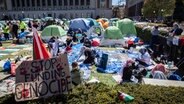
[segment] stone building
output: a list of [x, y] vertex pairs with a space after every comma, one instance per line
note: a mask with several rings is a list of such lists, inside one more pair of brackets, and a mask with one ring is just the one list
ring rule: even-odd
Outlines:
[[112, 0], [0, 0], [0, 18], [2, 18], [5, 16], [7, 16], [14, 19], [25, 18], [40, 18], [50, 16], [48, 17], [61, 18], [70, 18], [85, 17], [91, 17], [95, 18], [97, 16], [109, 18], [113, 17], [112, 16]]

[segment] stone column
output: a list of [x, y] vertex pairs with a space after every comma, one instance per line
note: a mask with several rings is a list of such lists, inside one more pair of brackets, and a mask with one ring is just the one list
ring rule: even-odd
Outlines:
[[84, 6], [88, 6], [85, 4], [87, 3], [86, 0], [84, 0]]
[[38, 0], [34, 0], [35, 4], [35, 8], [38, 8], [37, 1]]
[[46, 3], [45, 7], [49, 6], [48, 5], [48, 4], [47, 0], [45, 0], [45, 5]]
[[51, 0], [51, 8], [55, 7], [53, 5], [53, 1], [55, 0]]
[[79, 0], [79, 8], [81, 5], [81, 0]]
[[21, 9], [22, 7], [22, 2], [23, 1], [19, 0], [20, 6]]
[[31, 8], [32, 6], [32, 2], [33, 1], [29, 0], [30, 6]]
[[24, 3], [25, 3], [25, 7], [29, 7], [27, 5], [27, 0], [25, 0]]
[[59, 7], [59, 0], [56, 0], [56, 6]]
[[17, 8], [17, 0], [13, 1], [15, 2], [15, 8]]

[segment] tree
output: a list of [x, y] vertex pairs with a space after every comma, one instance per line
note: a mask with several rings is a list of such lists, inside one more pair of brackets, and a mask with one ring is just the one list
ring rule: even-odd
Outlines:
[[143, 7], [142, 12], [145, 17], [151, 17], [166, 16], [171, 16], [173, 12], [175, 5], [174, 7], [175, 0], [144, 0], [144, 4]]
[[175, 5], [174, 11], [173, 14], [173, 19], [180, 22], [183, 21], [184, 21], [184, 5], [182, 1], [184, 0], [176, 0]]

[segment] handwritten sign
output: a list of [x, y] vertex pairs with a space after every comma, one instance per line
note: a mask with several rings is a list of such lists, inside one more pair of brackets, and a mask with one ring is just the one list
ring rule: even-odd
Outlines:
[[43, 98], [59, 94], [66, 94], [71, 91], [72, 86], [71, 81], [71, 79], [69, 67], [67, 56], [68, 55], [64, 54], [56, 58], [53, 58], [45, 60], [31, 61], [26, 61], [22, 62], [20, 66], [17, 68], [16, 73], [16, 77], [15, 96], [15, 100], [18, 101], [32, 100], [35, 99]]

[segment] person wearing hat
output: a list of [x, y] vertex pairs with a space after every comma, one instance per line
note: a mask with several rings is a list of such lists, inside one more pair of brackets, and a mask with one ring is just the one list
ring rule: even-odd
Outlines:
[[72, 65], [72, 69], [71, 74], [72, 84], [76, 86], [80, 84], [81, 84], [82, 81], [81, 78], [82, 80], [81, 75], [78, 64], [77, 62], [73, 62]]

